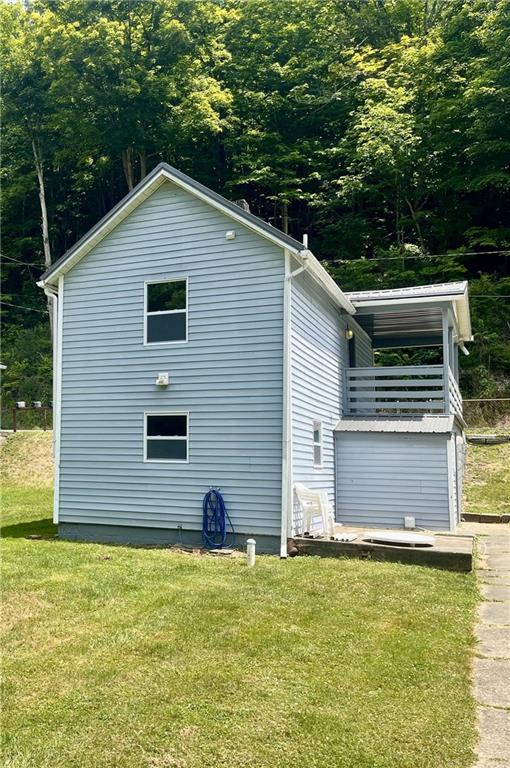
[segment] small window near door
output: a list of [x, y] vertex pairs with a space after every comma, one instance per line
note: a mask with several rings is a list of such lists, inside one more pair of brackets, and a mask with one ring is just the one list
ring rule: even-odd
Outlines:
[[318, 421], [313, 421], [313, 463], [314, 467], [322, 467], [322, 423]]
[[145, 444], [144, 461], [149, 462], [153, 461], [162, 462], [188, 462], [188, 413], [145, 413]]
[[145, 344], [167, 344], [187, 341], [187, 281], [185, 278], [161, 282], [149, 282], [145, 284]]

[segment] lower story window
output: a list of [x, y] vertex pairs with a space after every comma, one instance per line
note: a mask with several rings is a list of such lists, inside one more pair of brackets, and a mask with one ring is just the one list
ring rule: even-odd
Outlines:
[[313, 463], [315, 467], [322, 467], [322, 423], [319, 421], [313, 421]]
[[159, 413], [145, 413], [145, 461], [174, 462], [188, 462], [188, 425], [189, 417], [188, 413], [163, 412]]

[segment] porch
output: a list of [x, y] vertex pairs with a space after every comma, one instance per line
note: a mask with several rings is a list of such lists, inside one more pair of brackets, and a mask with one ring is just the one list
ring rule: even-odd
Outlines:
[[350, 367], [345, 370], [345, 388], [344, 415], [350, 417], [399, 416], [441, 415], [456, 416], [462, 423], [462, 399], [458, 383], [459, 367], [459, 351], [468, 354], [463, 342], [471, 340], [467, 282], [389, 290], [355, 292], [347, 295], [356, 308], [356, 321], [370, 340], [373, 349], [381, 352], [402, 349], [438, 348], [438, 362], [433, 364], [360, 367], [356, 366], [356, 350], [350, 347]]

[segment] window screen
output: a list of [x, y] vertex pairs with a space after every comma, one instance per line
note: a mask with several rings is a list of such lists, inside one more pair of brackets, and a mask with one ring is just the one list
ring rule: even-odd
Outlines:
[[147, 461], [188, 461], [188, 414], [146, 414], [146, 436], [145, 457]]
[[187, 341], [187, 280], [176, 280], [157, 283], [147, 283], [146, 288], [146, 343], [167, 343], [183, 341]]

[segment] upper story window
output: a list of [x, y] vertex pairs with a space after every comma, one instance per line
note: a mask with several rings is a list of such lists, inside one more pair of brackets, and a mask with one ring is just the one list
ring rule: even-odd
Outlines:
[[187, 278], [181, 278], [172, 280], [149, 282], [145, 283], [145, 344], [151, 344], [187, 342]]

